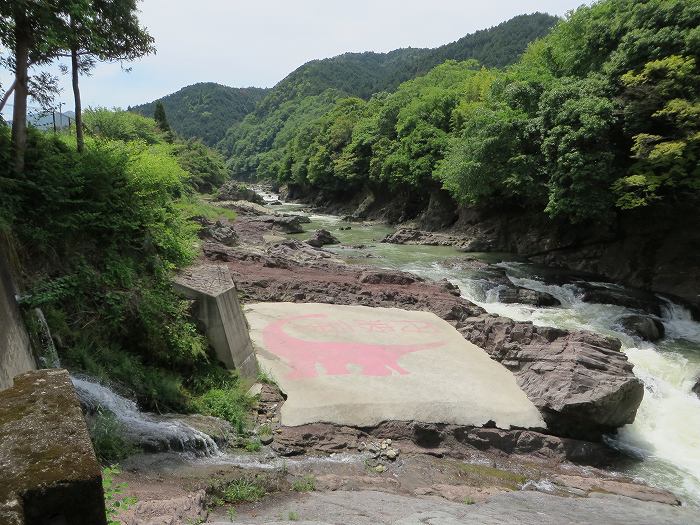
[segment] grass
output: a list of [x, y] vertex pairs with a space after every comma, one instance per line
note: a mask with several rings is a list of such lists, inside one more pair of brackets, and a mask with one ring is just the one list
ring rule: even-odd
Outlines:
[[299, 521], [300, 519], [298, 513], [291, 511], [288, 514], [288, 520], [291, 521]]
[[316, 490], [316, 478], [312, 475], [306, 475], [299, 479], [295, 480], [292, 484], [292, 490], [299, 492], [310, 492]]
[[123, 428], [112, 413], [106, 410], [99, 409], [89, 425], [89, 430], [96, 456], [103, 465], [118, 461], [136, 453], [139, 450], [123, 437]]
[[272, 435], [272, 429], [270, 425], [268, 424], [264, 424], [259, 427], [258, 431], [258, 435], [263, 436], [268, 436]]
[[235, 220], [237, 215], [233, 210], [214, 205], [197, 196], [187, 196], [181, 198], [177, 203], [177, 208], [182, 211], [185, 216], [192, 217], [202, 217], [214, 221], [223, 218], [227, 219], [231, 221]]
[[227, 503], [233, 504], [237, 503], [252, 502], [258, 501], [266, 495], [266, 491], [264, 487], [255, 480], [242, 478], [231, 482], [224, 488], [222, 495], [222, 499]]
[[475, 500], [470, 497], [466, 497], [464, 500], [464, 504], [467, 505], [471, 505], [475, 504]]
[[271, 385], [277, 385], [273, 378], [271, 377], [270, 373], [266, 371], [261, 369], [258, 373], [257, 377], [257, 381], [260, 383]]
[[257, 452], [261, 449], [261, 445], [260, 441], [256, 439], [252, 439], [247, 441], [244, 447], [245, 450], [249, 452]]

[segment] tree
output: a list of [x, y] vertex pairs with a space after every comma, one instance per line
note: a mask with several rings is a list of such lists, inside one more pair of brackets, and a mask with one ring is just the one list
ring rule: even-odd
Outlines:
[[171, 130], [167, 119], [164, 106], [161, 101], [157, 101], [155, 107], [154, 118], [160, 130], [166, 133], [170, 133]]
[[84, 147], [81, 97], [79, 86], [79, 74], [88, 73], [97, 61], [129, 61], [154, 52], [153, 39], [139, 23], [137, 16], [137, 0], [63, 0], [69, 19], [70, 30], [67, 45], [71, 62], [72, 86], [74, 95], [77, 148], [81, 152]]

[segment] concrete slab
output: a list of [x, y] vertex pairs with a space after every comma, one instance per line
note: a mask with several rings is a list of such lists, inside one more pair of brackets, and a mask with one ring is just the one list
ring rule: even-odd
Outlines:
[[185, 269], [175, 277], [173, 284], [175, 290], [183, 296], [195, 301], [194, 314], [205, 327], [207, 337], [219, 360], [229, 369], [237, 369], [243, 377], [254, 380], [257, 376], [257, 363], [254, 356], [253, 347], [248, 334], [248, 328], [237, 295], [237, 291], [227, 267], [216, 265], [200, 265]]
[[545, 424], [538, 411], [517, 385], [514, 376], [503, 366], [489, 358], [485, 351], [466, 341], [450, 324], [431, 313], [393, 309], [306, 303], [257, 303], [244, 306], [260, 368], [271, 375], [288, 397], [281, 412], [282, 425], [293, 426], [316, 422], [323, 422], [355, 426], [371, 426], [389, 420], [481, 426], [492, 420], [500, 428], [544, 428]]

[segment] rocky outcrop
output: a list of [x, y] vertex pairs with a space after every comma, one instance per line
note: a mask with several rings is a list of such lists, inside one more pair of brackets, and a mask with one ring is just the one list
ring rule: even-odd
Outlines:
[[[597, 440], [602, 434], [634, 421], [637, 409], [643, 397], [643, 383], [632, 374], [633, 366], [620, 350], [620, 341], [588, 332], [577, 331], [571, 332], [545, 327], [537, 327], [529, 323], [519, 323], [497, 316], [483, 316], [481, 321], [470, 319], [469, 312], [456, 325], [466, 338], [489, 352], [492, 358], [500, 362], [514, 373], [520, 386], [542, 413], [550, 431], [558, 435]], [[458, 309], [453, 315], [462, 318]]]
[[472, 240], [465, 236], [419, 230], [410, 228], [398, 228], [395, 232], [386, 236], [382, 241], [382, 243], [416, 245], [441, 246], [453, 246], [467, 250], [466, 249], [470, 244]]
[[100, 469], [80, 407], [67, 370], [52, 369], [31, 372], [15, 377], [13, 387], [0, 393], [0, 523], [7, 525], [50, 523], [68, 523], [78, 525], [106, 525], [105, 508]]
[[581, 281], [576, 285], [585, 290], [580, 300], [590, 303], [610, 304], [624, 307], [649, 313], [656, 316], [661, 316], [661, 302], [654, 294], [639, 290], [623, 289], [619, 287], [609, 286], [602, 286]]
[[644, 315], [629, 315], [621, 318], [620, 323], [626, 332], [630, 334], [651, 342], [659, 341], [665, 334], [665, 328], [663, 323], [657, 318]]
[[200, 238], [205, 239], [209, 239], [227, 246], [233, 246], [238, 244], [238, 236], [230, 222], [225, 219], [221, 219], [214, 222], [204, 219], [199, 221], [202, 226], [202, 228], [199, 233]]
[[512, 303], [527, 304], [540, 307], [560, 306], [561, 302], [549, 293], [538, 291], [516, 286], [509, 287], [498, 290], [498, 298], [501, 303]]
[[300, 216], [292, 215], [285, 216], [283, 215], [262, 215], [251, 219], [251, 221], [269, 224], [272, 228], [280, 231], [284, 233], [303, 233], [302, 220]]
[[265, 203], [263, 198], [253, 190], [249, 188], [244, 184], [236, 181], [230, 180], [222, 185], [217, 194], [216, 199], [220, 201], [239, 201], [239, 200], [252, 202], [261, 205]]
[[323, 229], [320, 229], [315, 231], [311, 238], [306, 241], [306, 243], [315, 248], [319, 248], [325, 245], [339, 244], [340, 242], [336, 237], [327, 230]]
[[[620, 342], [586, 332], [569, 332], [538, 327], [489, 314], [479, 307], [460, 297], [449, 283], [425, 281], [412, 274], [347, 265], [323, 251], [310, 249], [305, 243], [288, 240], [259, 248], [216, 249], [214, 244], [203, 247], [207, 257], [227, 262], [239, 290], [247, 301], [308, 302], [389, 307], [430, 311], [455, 325], [465, 338], [482, 348], [514, 373], [521, 387], [540, 410], [553, 433], [583, 439], [599, 439], [601, 434], [632, 422], [643, 395], [642, 384], [634, 375], [625, 354], [619, 351]], [[245, 230], [245, 224], [237, 222], [236, 227]]]

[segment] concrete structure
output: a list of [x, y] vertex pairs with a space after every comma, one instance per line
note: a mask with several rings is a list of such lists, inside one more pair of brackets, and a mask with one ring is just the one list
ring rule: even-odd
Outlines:
[[205, 327], [206, 335], [218, 358], [227, 368], [239, 370], [241, 376], [253, 379], [257, 377], [257, 365], [245, 318], [237, 297], [237, 291], [227, 267], [214, 265], [201, 265], [183, 271], [175, 278], [174, 287], [181, 295], [195, 301], [195, 315]]
[[6, 247], [0, 243], [0, 390], [11, 387], [13, 383], [13, 377], [19, 374], [36, 369], [36, 363], [32, 352], [28, 335], [15, 298], [17, 291], [12, 280], [7, 260], [5, 259]]
[[0, 392], [0, 524], [5, 525], [104, 525], [106, 521], [100, 468], [95, 456], [82, 412], [68, 373], [64, 370], [52, 369], [31, 372], [15, 377], [14, 386]]
[[513, 374], [500, 364], [490, 359], [486, 352], [465, 340], [450, 324], [431, 313], [396, 309], [321, 304], [257, 303], [246, 306], [245, 310], [261, 369], [270, 374], [288, 396], [281, 413], [282, 425], [293, 426], [316, 422], [323, 422], [362, 427], [393, 420], [480, 426], [492, 421], [499, 427], [546, 428], [541, 415], [519, 387]]

